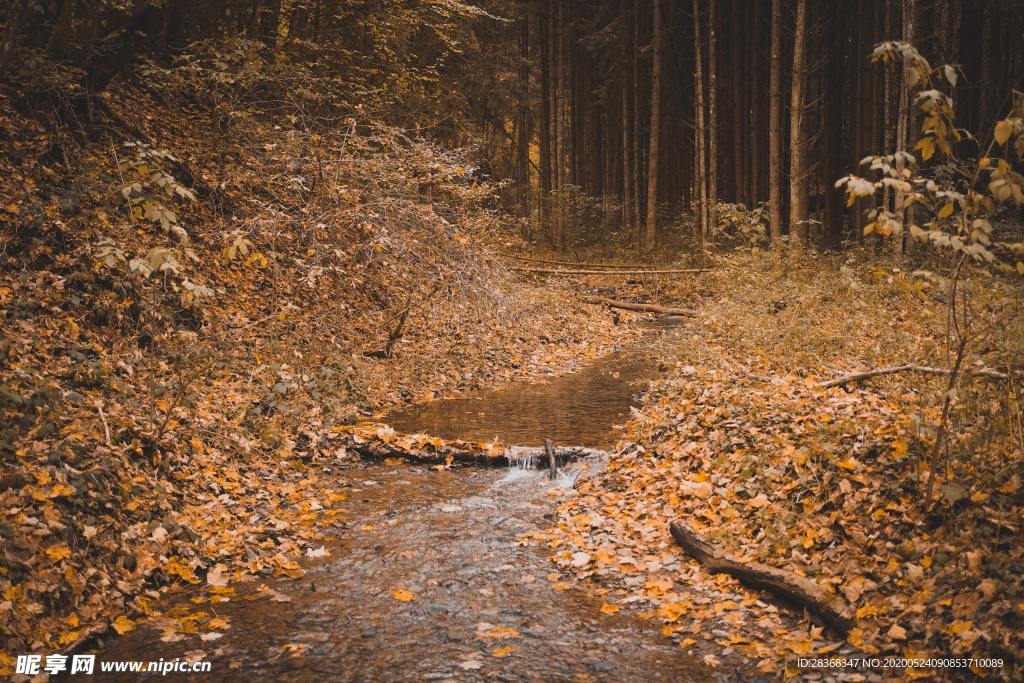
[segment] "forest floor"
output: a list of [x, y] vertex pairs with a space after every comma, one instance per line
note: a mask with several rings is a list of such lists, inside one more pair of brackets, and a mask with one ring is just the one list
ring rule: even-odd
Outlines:
[[[4, 248], [0, 252], [0, 363], [2, 556], [0, 560], [0, 675], [7, 675], [18, 653], [70, 651], [111, 630], [124, 635], [157, 613], [168, 584], [203, 586], [219, 601], [244, 577], [298, 577], [346, 513], [333, 466], [352, 464], [352, 438], [380, 438], [402, 448], [410, 442], [386, 431], [354, 436], [346, 426], [392, 407], [565, 372], [653, 332], [576, 297], [582, 290], [611, 289], [614, 295], [699, 309], [658, 354], [670, 371], [645, 396], [604, 472], [583, 479], [550, 526], [524, 535], [523, 543], [549, 544], [557, 570], [550, 580], [601, 595], [604, 614], [636, 613], [661, 622], [666, 636], [710, 666], [771, 675], [800, 675], [796, 657], [855, 651], [882, 655], [1003, 658], [1004, 666], [973, 671], [1011, 678], [1021, 673], [1024, 613], [1020, 416], [1005, 430], [1014, 384], [965, 378], [934, 498], [924, 503], [923, 480], [945, 378], [899, 374], [827, 390], [815, 384], [849, 370], [913, 362], [944, 367], [946, 354], [941, 288], [922, 276], [851, 256], [799, 257], [746, 249], [710, 255], [710, 272], [651, 279], [637, 286], [597, 275], [567, 280], [514, 273], [493, 254], [522, 248], [459, 156], [382, 127], [343, 130], [330, 137], [239, 116], [225, 135], [204, 111], [185, 116], [139, 89], [108, 100], [119, 132], [98, 142], [59, 140], [0, 98]], [[672, 544], [667, 525], [678, 518], [733, 555], [812, 576], [848, 601], [856, 621], [846, 640], [727, 578], [707, 574]], [[1021, 321], [1015, 318], [981, 343], [971, 363], [1021, 354]], [[216, 617], [207, 614], [191, 631], [216, 632]], [[908, 676], [936, 677], [936, 670], [913, 669]]]
[[[946, 367], [945, 319], [936, 301], [942, 293], [921, 275], [848, 256], [818, 257], [735, 252], [716, 255], [713, 271], [681, 280], [662, 294], [702, 310], [693, 322], [681, 327], [663, 358], [675, 368], [651, 387], [606, 470], [579, 483], [575, 497], [561, 505], [556, 524], [529, 537], [550, 547], [562, 572], [602, 593], [609, 612], [634, 611], [663, 624], [663, 633], [713, 666], [750, 666], [776, 677], [835, 675], [855, 681], [867, 674], [913, 678], [1018, 677], [1024, 656], [1024, 583], [1019, 567], [1024, 552], [1021, 423], [1013, 388], [978, 377], [960, 385], [950, 453], [943, 456], [930, 502], [923, 481], [948, 378], [906, 373], [828, 389], [816, 384], [855, 370], [913, 363]], [[855, 623], [846, 638], [773, 602], [767, 592], [748, 590], [732, 577], [710, 574], [693, 561], [681, 573], [672, 560], [681, 552], [669, 535], [668, 523], [682, 520], [713, 546], [738, 558], [813, 577], [846, 601]], [[853, 655], [919, 659], [921, 666], [835, 669], [799, 667], [799, 659]], [[998, 357], [1021, 357], [1021, 321], [1016, 319], [987, 339], [971, 365], [983, 367]], [[961, 658], [960, 669], [926, 666], [927, 658]]]

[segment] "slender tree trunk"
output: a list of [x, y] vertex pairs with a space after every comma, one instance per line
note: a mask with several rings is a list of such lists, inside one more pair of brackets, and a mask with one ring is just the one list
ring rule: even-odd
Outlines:
[[809, 177], [804, 165], [804, 157], [805, 143], [803, 125], [804, 111], [804, 101], [803, 92], [806, 73], [805, 53], [806, 43], [806, 21], [807, 9], [806, 0], [797, 0], [792, 75], [790, 115], [790, 239], [795, 245], [802, 246], [806, 243], [808, 234], [807, 217], [807, 194], [806, 190]]
[[734, 187], [733, 201], [738, 204], [748, 204], [745, 191], [746, 173], [744, 155], [748, 146], [744, 126], [744, 113], [747, 109], [744, 99], [746, 90], [743, 86], [744, 62], [744, 56], [741, 49], [742, 33], [744, 26], [743, 16], [748, 13], [743, 12], [742, 0], [734, 0], [732, 4], [733, 15], [731, 57], [732, 74], [731, 78], [733, 107], [733, 151], [734, 165], [733, 169]]
[[553, 244], [551, 228], [551, 215], [552, 164], [551, 118], [552, 114], [551, 89], [550, 23], [549, 18], [551, 11], [549, 3], [541, 2], [539, 19], [538, 23], [540, 31], [539, 45], [541, 81], [541, 106], [539, 152], [540, 158], [540, 195], [539, 214], [541, 229]]
[[648, 160], [647, 215], [644, 248], [649, 251], [654, 249], [657, 233], [657, 211], [661, 108], [662, 35], [661, 24], [661, 0], [652, 0], [652, 30], [653, 34], [650, 131]]
[[851, 107], [849, 99], [843, 97], [843, 87], [850, 75], [846, 67], [848, 52], [844, 43], [843, 31], [848, 30], [846, 6], [842, 6], [836, 14], [826, 18], [826, 77], [824, 81], [824, 100], [822, 104], [824, 145], [821, 184], [825, 195], [824, 228], [824, 241], [827, 248], [837, 250], [841, 245], [844, 220], [843, 193], [833, 185], [835, 180], [843, 174], [844, 151], [851, 143], [844, 138], [845, 122], [851, 120], [856, 110], [856, 100]]
[[643, 172], [643, 157], [642, 134], [643, 124], [641, 113], [640, 80], [639, 76], [640, 24], [639, 0], [633, 0], [632, 11], [632, 27], [633, 31], [632, 56], [633, 91], [632, 96], [633, 111], [632, 122], [632, 140], [633, 150], [632, 154], [633, 174], [633, 202], [636, 230], [635, 243], [638, 247], [642, 246], [642, 238], [641, 234], [644, 218], [644, 205], [641, 197], [644, 177]]
[[781, 239], [783, 222], [782, 213], [782, 189], [781, 185], [782, 153], [781, 121], [782, 109], [781, 37], [782, 7], [781, 0], [772, 0], [770, 74], [769, 153], [769, 191], [770, 213], [770, 235], [772, 243], [777, 243]]
[[[908, 62], [904, 62], [900, 86], [897, 128], [897, 152], [909, 152], [912, 123], [912, 108], [910, 86], [912, 75], [912, 65]], [[893, 237], [892, 244], [893, 255], [896, 260], [901, 260], [905, 248], [906, 226], [910, 217], [910, 211], [903, 208], [905, 197], [903, 192], [896, 192], [895, 205], [905, 228], [900, 234]], [[902, 0], [902, 41], [914, 44], [914, 27], [915, 0]], [[898, 171], [903, 172], [905, 165], [902, 158], [898, 158], [896, 164]]]
[[764, 77], [765, 67], [770, 71], [770, 65], [764, 63], [761, 54], [762, 43], [760, 5], [755, 5], [747, 20], [751, 31], [750, 48], [748, 52], [747, 74], [752, 77], [743, 79], [749, 83], [747, 90], [748, 114], [744, 123], [749, 141], [748, 165], [749, 174], [747, 197], [751, 208], [756, 207], [763, 197], [762, 160], [763, 151], [761, 146], [764, 110], [762, 100], [763, 84], [769, 82], [770, 78]]
[[716, 52], [716, 0], [708, 0], [708, 149], [708, 226], [709, 234], [714, 234], [717, 227], [718, 183], [717, 124], [717, 75]]
[[[626, 234], [633, 234], [635, 227], [634, 205], [633, 201], [635, 177], [633, 173], [633, 162], [632, 147], [633, 143], [631, 87], [628, 75], [624, 70], [622, 78], [621, 89], [622, 129], [622, 172], [623, 176], [622, 195], [623, 226]], [[624, 42], [623, 47], [624, 60], [631, 59], [633, 54], [633, 47], [631, 43], [632, 31], [631, 22], [627, 21], [623, 35]], [[622, 8], [626, 15], [626, 6], [624, 0]]]
[[524, 8], [523, 13], [520, 19], [521, 26], [520, 35], [520, 56], [521, 62], [519, 72], [518, 115], [517, 164], [517, 171], [519, 186], [521, 215], [526, 221], [524, 229], [528, 233], [523, 237], [530, 238], [529, 229], [529, 219], [530, 209], [529, 204], [530, 184], [529, 161], [530, 122], [529, 109], [529, 76], [530, 72], [529, 57], [529, 12]]
[[705, 122], [703, 72], [703, 51], [701, 45], [700, 0], [693, 0], [695, 67], [695, 123], [694, 130], [697, 153], [695, 178], [699, 205], [698, 217], [698, 232], [702, 243], [706, 242], [709, 237], [707, 178], [707, 167], [705, 141]]

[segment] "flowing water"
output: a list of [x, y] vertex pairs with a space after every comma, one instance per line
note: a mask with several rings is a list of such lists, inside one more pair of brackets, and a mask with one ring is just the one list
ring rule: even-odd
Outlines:
[[[594, 596], [558, 585], [548, 577], [554, 567], [541, 550], [519, 544], [520, 535], [543, 524], [558, 500], [570, 493], [573, 479], [602, 466], [600, 459], [575, 464], [555, 482], [539, 471], [465, 469], [445, 470], [384, 463], [360, 465], [345, 472], [350, 500], [346, 531], [330, 547], [331, 557], [310, 564], [301, 580], [268, 580], [270, 591], [244, 587], [234, 599], [215, 608], [231, 625], [220, 639], [203, 642], [197, 637], [174, 643], [161, 643], [157, 629], [141, 627], [97, 653], [102, 660], [190, 657], [211, 660], [212, 672], [194, 677], [204, 681], [268, 680], [291, 681], [675, 681], [708, 678], [699, 665], [658, 634], [657, 624], [622, 615], [603, 615]], [[469, 399], [436, 402], [390, 415], [387, 420], [401, 431], [423, 431], [443, 437], [481, 439], [498, 437], [507, 443], [540, 444], [548, 436], [560, 444], [610, 447], [616, 440], [611, 426], [626, 419], [631, 399], [654, 369], [651, 362], [638, 354], [620, 353], [596, 362], [578, 372]], [[396, 589], [413, 595], [412, 601], [396, 600]], [[133, 674], [120, 680], [146, 680], [146, 675]]]

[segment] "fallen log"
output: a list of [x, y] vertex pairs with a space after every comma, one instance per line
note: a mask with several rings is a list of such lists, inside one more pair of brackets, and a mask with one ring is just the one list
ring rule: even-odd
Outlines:
[[664, 306], [653, 304], [638, 303], [619, 301], [604, 297], [587, 295], [580, 298], [582, 302], [604, 305], [614, 308], [639, 312], [649, 312], [664, 315], [689, 316], [696, 316], [698, 312], [692, 309]]
[[389, 458], [399, 458], [420, 464], [444, 464], [455, 462], [462, 464], [489, 467], [519, 466], [525, 468], [538, 469], [551, 468], [552, 458], [556, 468], [585, 457], [608, 455], [604, 451], [583, 447], [553, 447], [549, 453], [545, 447], [506, 446], [501, 444], [486, 444], [457, 440], [447, 441], [423, 434], [398, 434], [382, 423], [336, 427], [335, 431], [341, 438], [341, 444], [347, 450], [366, 460], [383, 460]]
[[[820, 388], [829, 388], [843, 385], [879, 376], [907, 372], [914, 372], [923, 374], [944, 375], [948, 376], [952, 372], [948, 369], [908, 364], [903, 365], [879, 368], [847, 374], [830, 380], [818, 383], [816, 386]], [[1006, 380], [1010, 377], [1005, 373], [987, 368], [982, 368], [963, 371], [967, 374], [1001, 380]]]
[[526, 262], [565, 266], [570, 266], [578, 268], [621, 268], [634, 269], [638, 268], [638, 264], [593, 263], [560, 261], [519, 256], [502, 252], [497, 253], [503, 257]]
[[700, 539], [689, 527], [680, 522], [672, 522], [669, 529], [675, 541], [711, 573], [723, 573], [732, 576], [748, 586], [769, 591], [781, 598], [806, 609], [841, 636], [846, 636], [853, 623], [848, 608], [840, 597], [823, 589], [814, 580], [786, 571], [752, 562], [743, 563], [728, 555], [717, 551], [709, 544]]
[[511, 267], [512, 271], [542, 274], [590, 275], [653, 275], [694, 273], [708, 272], [712, 269], [673, 269], [651, 270], [638, 269], [622, 270], [595, 270], [573, 269], [556, 269], [525, 267]]

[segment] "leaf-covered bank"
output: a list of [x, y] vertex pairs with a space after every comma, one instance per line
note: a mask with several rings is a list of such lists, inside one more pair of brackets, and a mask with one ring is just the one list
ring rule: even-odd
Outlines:
[[[957, 386], [956, 435], [934, 472], [928, 466], [947, 377], [900, 373], [831, 389], [817, 384], [851, 370], [913, 362], [943, 365], [945, 320], [931, 307], [947, 295], [922, 272], [914, 274], [845, 257], [778, 260], [769, 253], [723, 255], [720, 268], [695, 280], [692, 286], [717, 302], [686, 328], [671, 353], [676, 369], [649, 392], [605, 473], [580, 483], [576, 497], [561, 507], [555, 526], [534, 536], [550, 545], [562, 574], [602, 592], [609, 611], [636, 610], [664, 624], [664, 634], [722, 668], [790, 676], [814, 672], [797, 667], [798, 659], [858, 653], [886, 656], [1002, 659], [1002, 666], [967, 669], [910, 669], [904, 675], [925, 678], [982, 675], [1012, 679], [1020, 675], [1024, 594], [1019, 567], [1024, 546], [1020, 524], [1024, 496], [1019, 414], [1012, 410], [1019, 384], [966, 375]], [[683, 520], [709, 542], [733, 555], [809, 576], [847, 602], [856, 621], [846, 641], [800, 612], [775, 605], [769, 594], [746, 589], [733, 578], [709, 574], [674, 545], [667, 525]], [[1020, 319], [1010, 318], [1009, 327], [988, 338], [971, 363], [977, 367], [1022, 356]], [[1003, 319], [997, 295], [978, 305], [978, 319]]]

